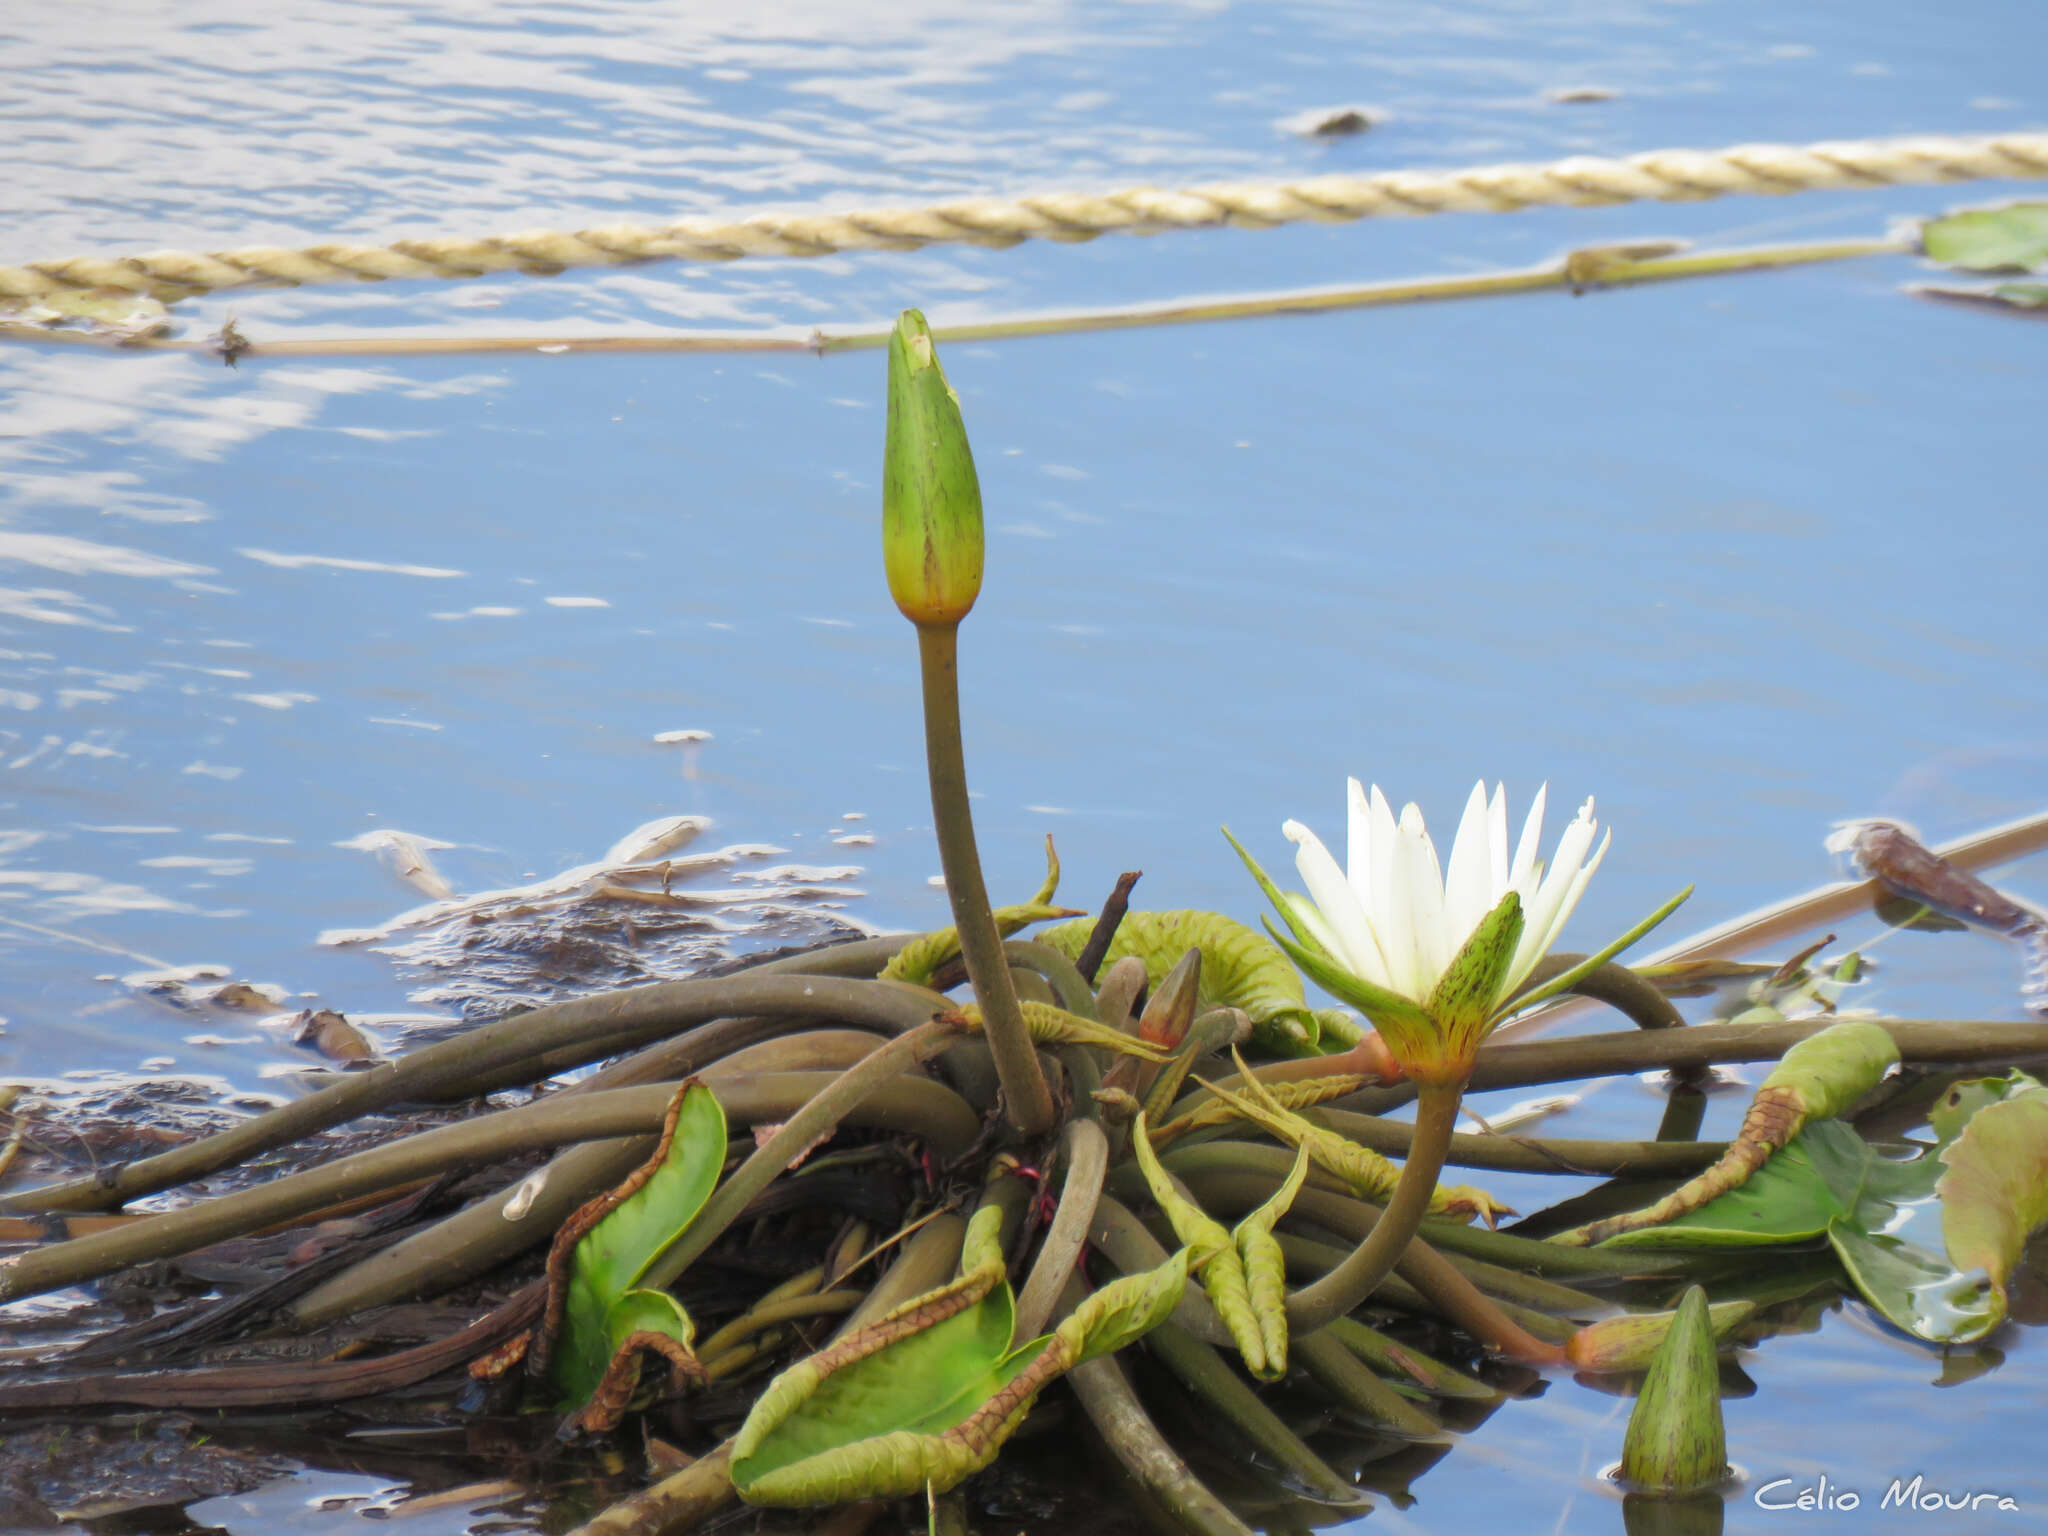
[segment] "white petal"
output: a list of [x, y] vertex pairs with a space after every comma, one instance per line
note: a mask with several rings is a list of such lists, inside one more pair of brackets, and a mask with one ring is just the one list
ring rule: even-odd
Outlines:
[[1349, 969], [1373, 981], [1383, 983], [1384, 966], [1363, 911], [1341, 869], [1323, 843], [1305, 825], [1289, 819], [1283, 826], [1283, 833], [1297, 844], [1296, 865], [1335, 942], [1331, 947], [1333, 955]]
[[1371, 805], [1365, 790], [1358, 779], [1354, 777], [1347, 780], [1348, 835], [1347, 864], [1348, 878], [1361, 903], [1370, 914], [1372, 901], [1371, 880], [1373, 838]]
[[1451, 850], [1446, 876], [1444, 906], [1447, 929], [1459, 945], [1491, 907], [1488, 897], [1492, 860], [1489, 816], [1484, 781], [1475, 784], [1466, 804]]
[[1444, 911], [1444, 891], [1440, 865], [1419, 807], [1412, 802], [1404, 807], [1399, 825], [1401, 862], [1396, 884], [1408, 917], [1413, 986], [1412, 998], [1424, 999], [1450, 961], [1452, 952]]
[[1366, 903], [1369, 917], [1380, 937], [1382, 951], [1391, 958], [1396, 948], [1390, 942], [1390, 925], [1397, 917], [1393, 900], [1394, 876], [1398, 861], [1398, 833], [1391, 807], [1376, 784], [1370, 788], [1372, 865], [1368, 877], [1370, 896]]
[[1555, 855], [1533, 900], [1525, 901], [1525, 928], [1511, 970], [1525, 973], [1546, 952], [1561, 922], [1560, 911], [1591, 845], [1596, 830], [1590, 797], [1561, 837]]
[[1510, 850], [1508, 844], [1505, 791], [1504, 784], [1497, 783], [1488, 808], [1488, 848], [1490, 856], [1488, 870], [1489, 910], [1507, 892]]
[[1531, 877], [1538, 865], [1543, 822], [1546, 808], [1547, 781], [1536, 792], [1523, 828], [1508, 878], [1509, 884], [1523, 894], [1525, 908], [1532, 897], [1536, 887]]
[[1545, 943], [1546, 951], [1557, 942], [1592, 876], [1604, 858], [1612, 837], [1611, 828], [1603, 837], [1593, 855], [1575, 875], [1551, 924]]

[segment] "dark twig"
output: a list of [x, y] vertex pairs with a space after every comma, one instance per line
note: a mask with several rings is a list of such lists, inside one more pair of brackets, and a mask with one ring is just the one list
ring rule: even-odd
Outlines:
[[1119, 876], [1076, 960], [1076, 968], [1092, 984], [1127, 910], [1130, 893], [1142, 875], [1142, 871], [1126, 871]]

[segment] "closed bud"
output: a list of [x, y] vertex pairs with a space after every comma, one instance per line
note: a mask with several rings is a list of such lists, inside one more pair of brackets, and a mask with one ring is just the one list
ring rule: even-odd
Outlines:
[[983, 571], [984, 534], [979, 486], [957, 397], [946, 379], [924, 316], [915, 309], [903, 311], [889, 344], [888, 402], [883, 479], [884, 564], [892, 597], [905, 616], [919, 626], [952, 626], [964, 619], [978, 597]]
[[1652, 1361], [1628, 1422], [1620, 1468], [1622, 1479], [1637, 1489], [1664, 1494], [1687, 1494], [1713, 1487], [1727, 1474], [1726, 1445], [1713, 1331], [1703, 1290], [1689, 1287]]

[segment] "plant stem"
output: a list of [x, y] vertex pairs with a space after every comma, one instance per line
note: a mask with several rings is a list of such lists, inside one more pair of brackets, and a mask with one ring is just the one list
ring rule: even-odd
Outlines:
[[1419, 1089], [1416, 1129], [1408, 1157], [1387, 1208], [1372, 1229], [1335, 1270], [1287, 1299], [1289, 1327], [1303, 1334], [1315, 1332], [1333, 1318], [1346, 1315], [1362, 1304], [1401, 1260], [1428, 1209], [1451, 1139], [1462, 1094], [1458, 1087], [1430, 1084]]
[[[677, 1084], [654, 1084], [573, 1097], [565, 1096], [435, 1128], [297, 1173], [86, 1237], [30, 1250], [0, 1263], [0, 1299], [11, 1299], [79, 1282], [137, 1263], [182, 1253], [447, 1169], [484, 1164], [538, 1148], [640, 1135], [659, 1130]], [[889, 1096], [867, 1123], [918, 1135], [943, 1126], [941, 1154], [961, 1155], [974, 1143], [980, 1118], [944, 1085], [920, 1078], [891, 1079], [904, 1068], [900, 1057], [861, 1097]], [[851, 1074], [799, 1073], [748, 1074], [719, 1080], [719, 1099], [740, 1123], [804, 1113]], [[546, 1239], [553, 1233], [528, 1227], [528, 1241]], [[900, 1040], [867, 1058], [872, 1061], [901, 1046]]]
[[1052, 1129], [1056, 1113], [1016, 997], [1003, 942], [993, 919], [977, 851], [965, 775], [957, 679], [957, 625], [918, 625], [929, 784], [943, 873], [962, 953], [984, 1019], [984, 1032], [994, 1058], [1009, 1122], [1018, 1135], [1037, 1138]]
[[1068, 1122], [1062, 1143], [1067, 1167], [1058, 1207], [1040, 1245], [1037, 1258], [1016, 1301], [1013, 1342], [1027, 1341], [1042, 1332], [1085, 1246], [1106, 1175], [1109, 1153], [1108, 1139], [1097, 1120], [1083, 1117]]
[[[1114, 1355], [1088, 1361], [1069, 1372], [1067, 1378], [1099, 1436], [1140, 1488], [1160, 1504], [1170, 1519], [1190, 1536], [1252, 1536], [1252, 1531], [1197, 1478], [1167, 1442], [1139, 1402]], [[1061, 1310], [1070, 1310], [1087, 1291], [1077, 1277], [1071, 1277]]]
[[914, 995], [885, 984], [806, 975], [743, 976], [657, 983], [544, 1007], [494, 1022], [359, 1074], [210, 1137], [98, 1174], [0, 1197], [0, 1212], [34, 1213], [102, 1209], [198, 1178], [388, 1104], [459, 1093], [497, 1068], [575, 1041], [588, 1049], [586, 1060], [609, 1055], [690, 1026], [731, 1015], [787, 1014], [791, 1017], [904, 1030], [931, 1017], [931, 1009]]
[[843, 1073], [809, 1099], [716, 1190], [680, 1238], [648, 1268], [640, 1284], [649, 1289], [664, 1289], [725, 1232], [751, 1201], [787, 1169], [795, 1159], [886, 1083], [957, 1039], [966, 1026], [949, 1019], [937, 1019], [910, 1030]]
[[730, 1472], [731, 1440], [726, 1440], [713, 1451], [651, 1487], [613, 1505], [572, 1532], [570, 1536], [672, 1536], [689, 1529], [734, 1500]]
[[1356, 1510], [1365, 1503], [1362, 1493], [1334, 1471], [1232, 1370], [1221, 1354], [1169, 1320], [1146, 1335], [1146, 1349], [1222, 1422], [1298, 1480], [1319, 1500]]

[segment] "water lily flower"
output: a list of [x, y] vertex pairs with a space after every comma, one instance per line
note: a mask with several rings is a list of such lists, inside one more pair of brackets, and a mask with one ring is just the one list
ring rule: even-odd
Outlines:
[[1547, 790], [1539, 790], [1511, 852], [1504, 787], [1488, 796], [1483, 781], [1471, 791], [1446, 866], [1439, 859], [1418, 807], [1409, 803], [1397, 817], [1377, 785], [1369, 792], [1354, 778], [1349, 781], [1348, 871], [1307, 826], [1290, 819], [1282, 829], [1297, 846], [1296, 863], [1309, 894], [1279, 891], [1241, 846], [1239, 850], [1294, 934], [1292, 943], [1275, 929], [1274, 936], [1312, 979], [1368, 1016], [1405, 1072], [1419, 1082], [1462, 1083], [1469, 1075], [1481, 1038], [1509, 1014], [1563, 990], [1661, 920], [1683, 895], [1601, 953], [1535, 988], [1525, 985], [1560, 933], [1604, 857], [1611, 835], [1600, 840], [1590, 797], [1564, 831], [1550, 861], [1539, 857]]

